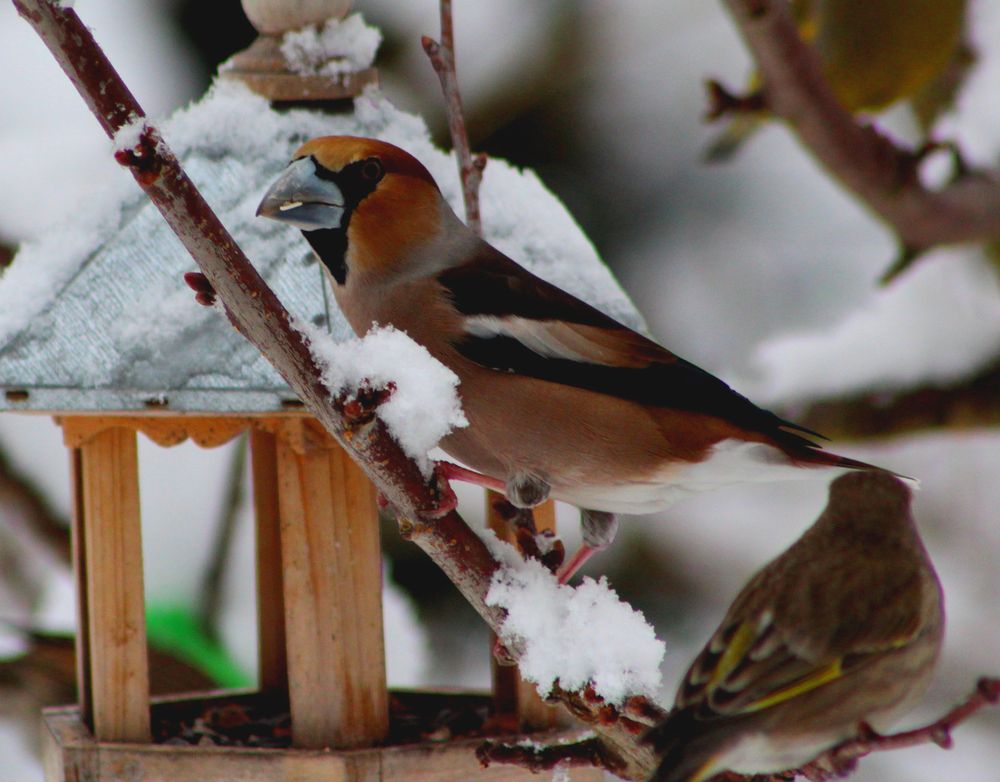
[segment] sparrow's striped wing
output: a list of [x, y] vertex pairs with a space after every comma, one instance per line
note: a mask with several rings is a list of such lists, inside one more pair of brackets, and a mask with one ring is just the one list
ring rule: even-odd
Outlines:
[[662, 758], [653, 780], [701, 782], [719, 770], [711, 761], [730, 737], [757, 731], [774, 714], [768, 711], [799, 698], [822, 697], [822, 688], [849, 677], [854, 678], [868, 665], [881, 660], [885, 651], [906, 646], [916, 638], [917, 630], [894, 635], [876, 631], [868, 642], [810, 657], [793, 651], [784, 640], [770, 616], [765, 613], [750, 621], [734, 621], [721, 627], [690, 668], [678, 692], [674, 708], [665, 720], [647, 733], [645, 739]]
[[[806, 694], [856, 671], [870, 661], [881, 657], [885, 652], [904, 647], [913, 642], [920, 630], [919, 616], [915, 612], [894, 610], [890, 604], [876, 616], [852, 616], [848, 610], [842, 614], [852, 620], [836, 627], [825, 643], [811, 645], [807, 641], [792, 642], [789, 635], [799, 632], [809, 636], [809, 628], [781, 628], [768, 610], [748, 620], [736, 620], [722, 626], [714, 635], [687, 672], [676, 697], [676, 708], [693, 710], [698, 719], [739, 716], [761, 711]], [[903, 574], [894, 598], [902, 605], [909, 605], [909, 590], [921, 590], [920, 582]], [[796, 587], [808, 593], [811, 584], [799, 582]]]
[[481, 252], [472, 262], [445, 270], [437, 278], [464, 317], [464, 334], [454, 345], [463, 356], [485, 367], [585, 389], [647, 405], [709, 414], [750, 430], [767, 433], [794, 447], [814, 447], [813, 443], [788, 429], [815, 435], [760, 408], [715, 377], [562, 290], [542, 280], [484, 243]]
[[732, 624], [716, 633], [689, 669], [676, 698], [676, 708], [694, 708], [700, 718], [731, 716], [759, 711], [821, 686], [843, 675], [846, 662], [841, 655], [819, 660], [804, 659], [790, 650], [781, 640], [773, 624], [764, 616], [764, 622], [745, 622]]

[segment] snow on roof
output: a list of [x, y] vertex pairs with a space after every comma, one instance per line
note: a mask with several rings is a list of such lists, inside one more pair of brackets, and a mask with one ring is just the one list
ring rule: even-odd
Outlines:
[[[196, 267], [154, 207], [139, 190], [96, 182], [94, 203], [82, 204], [72, 220], [23, 248], [0, 279], [0, 390], [0, 410], [49, 411], [135, 411], [154, 406], [159, 410], [238, 413], [275, 411], [294, 396], [272, 367], [215, 309], [198, 306], [181, 276]], [[338, 341], [352, 334], [328, 291], [320, 268], [299, 232], [253, 215], [263, 193], [302, 142], [318, 135], [371, 135], [407, 149], [427, 166], [458, 213], [463, 213], [455, 160], [433, 146], [422, 118], [399, 110], [373, 87], [355, 101], [355, 112], [334, 114], [300, 109], [278, 112], [237, 82], [219, 80], [203, 99], [176, 113], [160, 126], [165, 138], [207, 200], [288, 309], [299, 320], [327, 328]], [[585, 299], [631, 327], [645, 328], [639, 315], [563, 205], [543, 185], [532, 171], [518, 171], [499, 159], [489, 161], [482, 186], [482, 213], [487, 238], [497, 247], [539, 275]]]

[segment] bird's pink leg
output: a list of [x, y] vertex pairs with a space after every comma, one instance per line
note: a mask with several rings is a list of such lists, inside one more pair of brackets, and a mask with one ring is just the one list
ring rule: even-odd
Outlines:
[[435, 465], [435, 472], [446, 481], [457, 480], [466, 482], [502, 493], [505, 493], [506, 486], [505, 482], [482, 474], [447, 461], [438, 461]]
[[570, 560], [564, 563], [556, 573], [559, 584], [566, 584], [575, 574], [590, 558], [601, 550], [583, 543]]
[[557, 577], [560, 584], [564, 584], [595, 554], [607, 548], [613, 541], [616, 535], [618, 527], [618, 517], [612, 513], [587, 509], [583, 509], [581, 513], [581, 527], [583, 535], [583, 541], [580, 548], [568, 562], [564, 563], [557, 573]]

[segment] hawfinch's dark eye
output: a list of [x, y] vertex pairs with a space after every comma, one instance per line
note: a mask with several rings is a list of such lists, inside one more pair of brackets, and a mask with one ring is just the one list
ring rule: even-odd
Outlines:
[[364, 179], [374, 183], [378, 181], [384, 176], [384, 169], [382, 163], [378, 158], [373, 157], [364, 161], [361, 167], [361, 174]]

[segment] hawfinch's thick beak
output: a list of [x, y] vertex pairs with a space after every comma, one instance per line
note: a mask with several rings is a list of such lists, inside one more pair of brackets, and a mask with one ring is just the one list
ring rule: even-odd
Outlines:
[[317, 175], [315, 162], [308, 156], [292, 162], [268, 190], [256, 211], [256, 215], [291, 224], [305, 231], [340, 228], [345, 209], [345, 200], [339, 187], [332, 181]]

